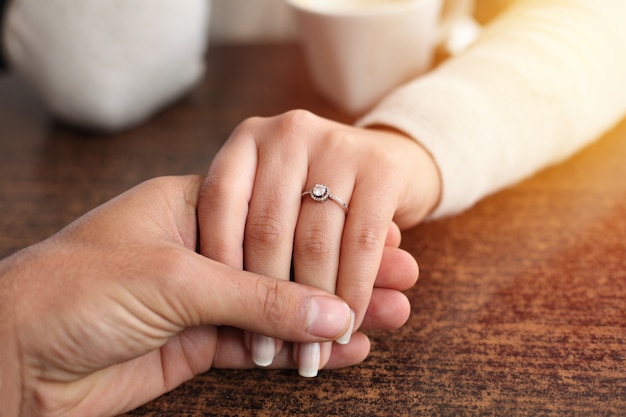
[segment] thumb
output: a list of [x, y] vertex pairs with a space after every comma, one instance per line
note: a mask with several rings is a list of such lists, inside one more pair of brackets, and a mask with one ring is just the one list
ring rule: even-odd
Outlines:
[[347, 303], [337, 296], [316, 288], [295, 283], [266, 277], [227, 266], [192, 252], [186, 251], [187, 255], [184, 266], [173, 271], [176, 278], [169, 277], [164, 280], [167, 286], [165, 294], [168, 299], [164, 306], [172, 310], [161, 312], [166, 315], [173, 314], [172, 320], [184, 327], [218, 324], [230, 326], [255, 332], [287, 341], [308, 342], [338, 339], [350, 326], [350, 309]]

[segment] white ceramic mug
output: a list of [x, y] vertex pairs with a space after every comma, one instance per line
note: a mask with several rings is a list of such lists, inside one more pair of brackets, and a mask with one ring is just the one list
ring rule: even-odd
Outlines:
[[359, 114], [371, 107], [394, 88], [424, 72], [431, 66], [436, 47], [449, 39], [452, 28], [458, 27], [457, 22], [464, 22], [466, 28], [476, 26], [470, 18], [472, 0], [449, 0], [444, 10], [444, 0], [285, 0], [295, 14], [297, 27], [314, 84], [321, 94], [338, 107], [351, 114]]

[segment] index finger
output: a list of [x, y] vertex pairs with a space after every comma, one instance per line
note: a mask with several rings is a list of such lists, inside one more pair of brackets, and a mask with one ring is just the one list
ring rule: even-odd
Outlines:
[[207, 257], [236, 268], [243, 269], [243, 243], [246, 219], [248, 214], [248, 204], [251, 198], [257, 163], [257, 154], [255, 142], [251, 137], [250, 124], [245, 122], [235, 130], [230, 138], [222, 147], [212, 162], [201, 189], [197, 210], [198, 214], [200, 253]]

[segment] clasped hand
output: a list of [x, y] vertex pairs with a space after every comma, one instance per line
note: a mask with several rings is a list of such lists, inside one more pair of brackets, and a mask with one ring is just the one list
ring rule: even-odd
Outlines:
[[[376, 171], [366, 157], [380, 157], [365, 145], [354, 141], [348, 128], [300, 111], [269, 119], [253, 119], [241, 125], [213, 163], [205, 180], [196, 176], [159, 178], [145, 182], [82, 217], [55, 235], [0, 262], [0, 401], [5, 415], [114, 415], [130, 410], [166, 392], [211, 367], [246, 368], [255, 366], [255, 340], [266, 338], [275, 342], [270, 366], [280, 368], [301, 367], [303, 362], [312, 369], [350, 366], [364, 360], [370, 348], [367, 337], [355, 329], [390, 329], [403, 324], [411, 310], [402, 291], [414, 284], [418, 266], [409, 254], [398, 248], [401, 234], [392, 217], [403, 223], [404, 188], [392, 172]], [[301, 195], [315, 181], [323, 181], [350, 204], [348, 216], [335, 203], [318, 203]], [[302, 346], [324, 345], [317, 364], [302, 358]], [[309, 122], [348, 133], [317, 136]], [[353, 332], [348, 344], [329, 343]], [[292, 252], [295, 282], [289, 282]]]
[[[387, 328], [401, 326], [409, 315], [409, 304], [399, 290], [411, 285], [416, 274], [408, 274], [384, 285], [375, 285], [387, 235], [394, 220], [402, 226], [414, 225], [434, 207], [439, 196], [437, 170], [430, 156], [413, 140], [399, 133], [383, 129], [360, 129], [324, 119], [302, 110], [295, 110], [273, 118], [251, 118], [238, 127], [213, 161], [204, 184], [199, 205], [202, 254], [231, 266], [287, 281], [292, 274], [296, 282], [319, 288], [338, 295], [348, 303], [353, 313], [353, 329], [372, 324], [365, 321], [368, 309], [376, 311], [388, 310], [389, 321], [374, 326]], [[298, 355], [300, 374], [313, 377], [329, 358], [331, 344], [300, 346]], [[258, 365], [270, 365], [274, 354], [280, 350], [280, 342], [253, 334], [251, 345], [253, 358]], [[327, 200], [321, 204], [302, 193], [318, 184], [325, 184], [337, 198], [349, 205], [348, 214], [335, 201]], [[399, 241], [392, 241], [390, 246], [397, 246]]]

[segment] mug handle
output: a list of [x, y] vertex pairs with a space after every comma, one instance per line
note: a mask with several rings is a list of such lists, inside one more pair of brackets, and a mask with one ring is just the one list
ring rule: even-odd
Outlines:
[[442, 12], [440, 30], [438, 38], [438, 48], [449, 55], [454, 56], [460, 54], [476, 40], [482, 31], [480, 24], [473, 18], [474, 6], [474, 0], [444, 0], [443, 8]]

